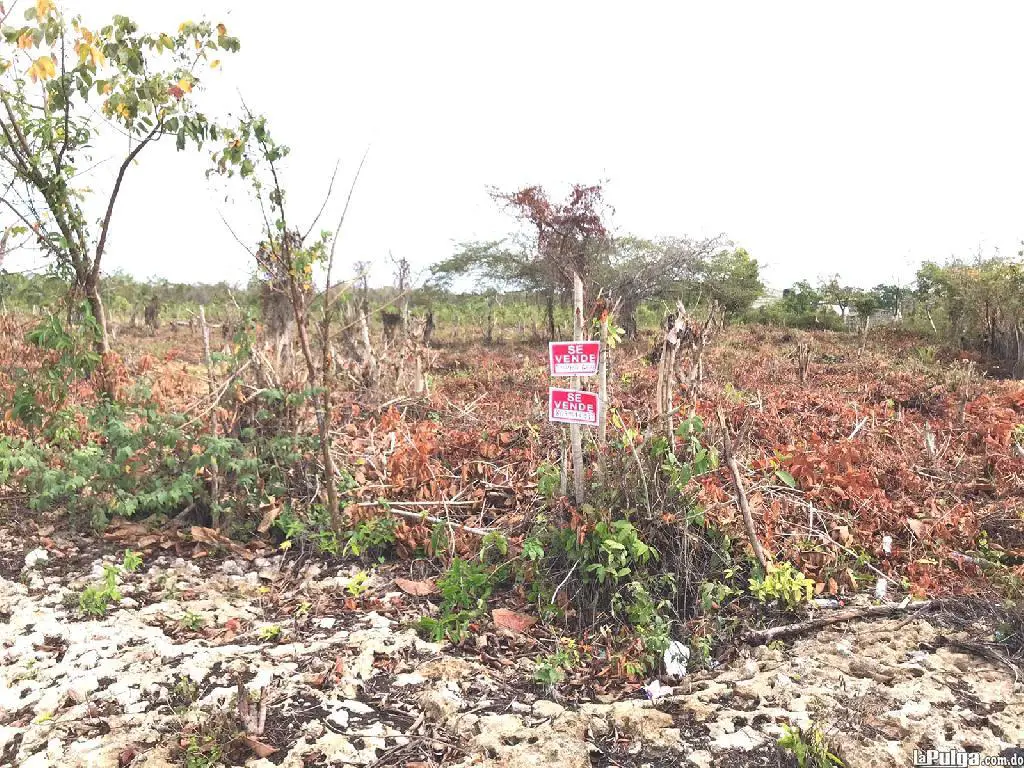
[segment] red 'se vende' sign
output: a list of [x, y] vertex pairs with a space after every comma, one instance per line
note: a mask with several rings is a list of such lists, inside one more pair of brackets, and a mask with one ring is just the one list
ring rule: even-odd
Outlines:
[[550, 372], [552, 376], [568, 376], [593, 375], [598, 372], [598, 363], [600, 355], [600, 341], [581, 341], [579, 342], [549, 342], [549, 354]]
[[553, 422], [598, 426], [599, 402], [597, 393], [569, 389], [549, 388], [549, 420]]

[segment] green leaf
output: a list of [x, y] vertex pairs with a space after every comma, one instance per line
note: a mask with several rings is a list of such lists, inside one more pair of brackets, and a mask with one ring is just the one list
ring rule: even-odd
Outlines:
[[791, 488], [797, 488], [797, 483], [794, 477], [789, 472], [782, 470], [776, 470], [775, 474], [777, 478]]

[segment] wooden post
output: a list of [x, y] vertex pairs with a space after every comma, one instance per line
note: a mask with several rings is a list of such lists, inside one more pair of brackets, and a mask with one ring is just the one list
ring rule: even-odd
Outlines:
[[738, 464], [733, 453], [729, 429], [724, 412], [718, 408], [717, 415], [722, 432], [723, 448], [723, 457], [732, 477], [734, 488], [737, 494], [737, 502], [742, 515], [749, 542], [755, 557], [763, 568], [767, 570], [767, 560], [757, 534], [756, 529]]
[[609, 402], [608, 380], [609, 358], [610, 351], [608, 345], [610, 313], [605, 313], [600, 320], [600, 350], [598, 379], [600, 411], [599, 416], [597, 441], [598, 445], [598, 477], [603, 485], [606, 477], [607, 417]]
[[[215, 381], [210, 342], [210, 329], [206, 320], [204, 305], [200, 304], [199, 309], [199, 316], [202, 333], [204, 356], [204, 361], [207, 369], [208, 379], [208, 386], [211, 396], [215, 396]], [[211, 476], [210, 492], [211, 500], [211, 515], [214, 528], [218, 528], [220, 523], [219, 500], [219, 473], [217, 461], [215, 457], [210, 462]], [[211, 412], [211, 427], [214, 437], [218, 432], [217, 402], [213, 402]]]
[[[570, 427], [575, 503], [580, 507], [585, 501], [585, 477], [584, 472], [581, 425], [572, 423]], [[583, 283], [578, 273], [573, 272], [574, 292], [573, 341], [580, 341], [584, 340], [583, 325], [584, 308]], [[572, 378], [572, 388], [578, 390], [581, 386], [581, 379], [578, 375]]]

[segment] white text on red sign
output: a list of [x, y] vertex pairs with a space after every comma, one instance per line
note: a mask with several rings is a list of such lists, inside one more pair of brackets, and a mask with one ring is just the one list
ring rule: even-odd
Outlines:
[[599, 399], [597, 393], [576, 390], [556, 388], [549, 388], [549, 420], [553, 422], [597, 426], [599, 414]]
[[600, 341], [582, 341], [580, 342], [549, 342], [549, 358], [550, 372], [552, 376], [566, 376], [593, 375], [598, 372], [598, 363], [600, 355]]

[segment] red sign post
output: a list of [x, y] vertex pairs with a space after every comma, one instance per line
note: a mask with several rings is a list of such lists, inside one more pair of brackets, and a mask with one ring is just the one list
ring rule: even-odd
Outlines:
[[597, 393], [551, 387], [549, 391], [549, 420], [555, 422], [593, 426], [598, 426], [599, 410], [599, 399]]
[[585, 376], [597, 374], [600, 355], [600, 341], [581, 341], [579, 342], [549, 342], [549, 355], [550, 375], [555, 376]]

